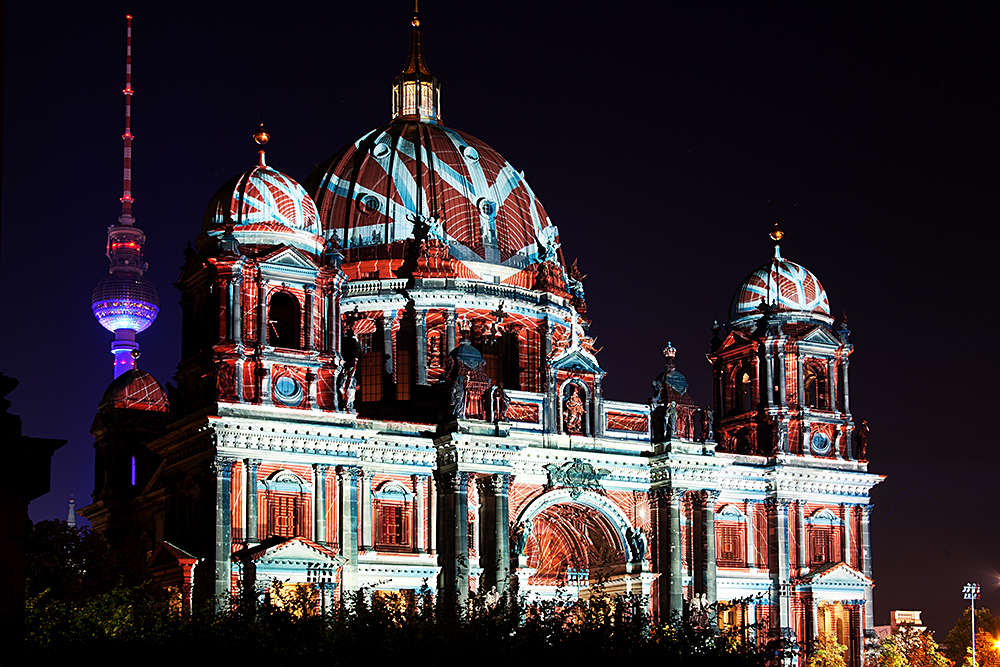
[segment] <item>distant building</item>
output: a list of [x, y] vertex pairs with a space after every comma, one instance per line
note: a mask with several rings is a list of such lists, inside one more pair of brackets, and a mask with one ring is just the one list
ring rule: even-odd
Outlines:
[[890, 612], [890, 625], [876, 626], [874, 627], [877, 638], [882, 639], [888, 636], [897, 630], [900, 626], [908, 626], [920, 632], [926, 631], [926, 627], [922, 625], [920, 616], [923, 611], [914, 611], [894, 610]]
[[393, 84], [393, 119], [332, 155], [301, 185], [266, 164], [262, 128], [259, 163], [227, 182], [212, 199], [177, 283], [183, 312], [182, 358], [169, 396], [151, 376], [135, 369], [119, 377], [104, 395], [94, 427], [98, 462], [93, 504], [80, 511], [121, 545], [156, 553], [162, 577], [176, 558], [172, 585], [194, 585], [194, 595], [264, 594], [273, 579], [318, 589], [323, 606], [364, 585], [382, 596], [410, 597], [423, 583], [464, 605], [472, 591], [500, 590], [552, 597], [562, 587], [586, 596], [598, 578], [609, 592], [646, 594], [656, 614], [697, 614], [714, 602], [740, 601], [721, 610], [721, 624], [762, 623], [767, 636], [783, 636], [800, 647], [822, 632], [848, 646], [850, 667], [858, 667], [873, 626], [868, 492], [883, 478], [866, 470], [866, 431], [851, 419], [848, 376], [851, 345], [845, 320], [835, 328], [825, 290], [813, 274], [778, 251], [737, 286], [727, 326], [718, 327], [710, 349], [714, 406], [695, 406], [670, 344], [650, 403], [619, 402], [605, 397], [580, 270], [563, 259], [558, 230], [521, 174], [483, 141], [440, 124], [440, 85], [425, 66], [415, 18], [407, 67]]

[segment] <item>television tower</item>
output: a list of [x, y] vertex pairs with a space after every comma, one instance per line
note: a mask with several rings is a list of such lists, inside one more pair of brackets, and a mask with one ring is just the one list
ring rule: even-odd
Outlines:
[[131, 146], [133, 137], [130, 130], [130, 102], [133, 91], [131, 87], [131, 15], [127, 15], [127, 36], [125, 106], [124, 161], [122, 211], [117, 224], [108, 227], [107, 257], [110, 261], [109, 276], [100, 281], [94, 290], [92, 298], [92, 311], [103, 327], [115, 333], [115, 339], [110, 346], [114, 360], [114, 378], [135, 367], [139, 352], [134, 335], [145, 330], [156, 320], [159, 307], [158, 293], [151, 282], [143, 275], [148, 266], [142, 259], [142, 249], [145, 239], [143, 232], [133, 224], [131, 188]]

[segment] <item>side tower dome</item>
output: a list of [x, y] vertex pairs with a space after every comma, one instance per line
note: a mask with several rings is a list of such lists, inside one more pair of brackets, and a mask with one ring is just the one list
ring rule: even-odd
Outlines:
[[255, 136], [262, 146], [258, 164], [224, 184], [211, 199], [205, 213], [202, 229], [204, 234], [199, 240], [199, 246], [211, 239], [220, 239], [229, 227], [242, 244], [262, 247], [283, 244], [292, 245], [316, 254], [324, 245], [319, 233], [316, 205], [300, 184], [288, 176], [266, 165], [263, 145], [269, 137], [262, 129]]
[[772, 313], [798, 314], [806, 318], [819, 320], [828, 325], [833, 323], [827, 293], [815, 275], [802, 266], [781, 257], [779, 248], [776, 244], [774, 258], [751, 273], [738, 287], [732, 299], [729, 322], [731, 326], [745, 326], [760, 317], [762, 305], [770, 308]]

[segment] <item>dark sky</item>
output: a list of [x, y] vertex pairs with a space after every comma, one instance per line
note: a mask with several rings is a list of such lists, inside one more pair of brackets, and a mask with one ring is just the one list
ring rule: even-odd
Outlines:
[[[876, 623], [887, 623], [889, 609], [920, 609], [940, 640], [963, 609], [962, 584], [980, 581], [985, 603], [1000, 613], [1000, 523], [996, 515], [1000, 465], [995, 417], [998, 403], [997, 302], [998, 60], [987, 3], [906, 14], [865, 3], [803, 3], [781, 12], [734, 3], [657, 3], [659, 8], [530, 2], [478, 3], [426, 0], [422, 13], [426, 62], [442, 82], [443, 122], [485, 140], [523, 172], [560, 231], [566, 259], [580, 258], [610, 399], [646, 401], [670, 340], [698, 403], [710, 401], [708, 348], [713, 320], [725, 321], [734, 288], [773, 252], [767, 234], [776, 216], [786, 233], [782, 254], [814, 271], [827, 289], [835, 315], [846, 309], [852, 331], [851, 408], [871, 425], [870, 470], [889, 476], [874, 492], [873, 527]], [[390, 119], [390, 82], [405, 64], [410, 4], [398, 0], [376, 3], [11, 3], [6, 10], [0, 370], [22, 381], [10, 397], [28, 435], [69, 439], [53, 460], [52, 492], [31, 505], [32, 520], [65, 516], [69, 493], [85, 505], [93, 488], [91, 420], [111, 373], [110, 335], [91, 317], [90, 291], [107, 272], [106, 229], [120, 213], [126, 11], [134, 17], [133, 106], [135, 213], [148, 239], [146, 256], [163, 305], [157, 323], [140, 337], [142, 366], [166, 384], [179, 358], [179, 310], [175, 288], [184, 246], [198, 235], [206, 203], [226, 180], [252, 166], [256, 157], [251, 137], [262, 111], [269, 132], [268, 163], [300, 181], [340, 147]]]

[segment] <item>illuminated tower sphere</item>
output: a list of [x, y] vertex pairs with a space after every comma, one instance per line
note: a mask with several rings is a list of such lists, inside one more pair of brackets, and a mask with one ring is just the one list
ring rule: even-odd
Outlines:
[[131, 65], [131, 16], [128, 16], [126, 86], [123, 92], [126, 98], [124, 145], [124, 163], [122, 211], [117, 225], [109, 226], [107, 252], [110, 263], [109, 276], [98, 283], [92, 295], [92, 311], [103, 327], [115, 333], [115, 339], [111, 346], [114, 362], [114, 378], [134, 368], [139, 354], [135, 334], [145, 330], [155, 321], [159, 308], [159, 299], [155, 288], [143, 274], [147, 266], [142, 259], [142, 247], [145, 241], [144, 233], [134, 225], [131, 191], [131, 146], [132, 136], [130, 131]]

